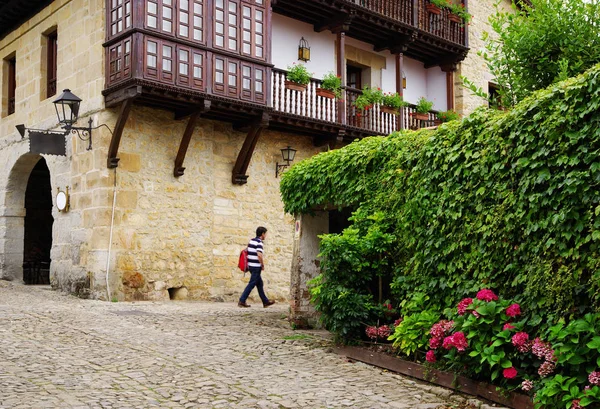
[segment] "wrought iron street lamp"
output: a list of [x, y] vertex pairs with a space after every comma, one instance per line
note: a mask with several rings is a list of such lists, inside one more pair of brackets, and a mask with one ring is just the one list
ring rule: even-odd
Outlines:
[[294, 159], [297, 151], [289, 146], [287, 148], [281, 149], [282, 156], [285, 163], [282, 164], [276, 163], [276, 178], [278, 177], [281, 172], [282, 174], [283, 169], [289, 167], [291, 163]]
[[73, 126], [77, 121], [82, 100], [74, 94], [69, 89], [65, 89], [59, 97], [53, 101], [55, 107], [58, 120], [65, 132], [59, 132], [26, 128], [23, 124], [15, 125], [22, 138], [24, 138], [26, 131], [32, 131], [37, 134], [52, 135], [56, 137], [61, 135], [66, 137], [69, 133], [76, 134], [83, 141], [90, 141], [87, 150], [92, 150], [92, 130], [104, 125], [112, 134], [112, 130], [107, 125], [103, 124], [96, 127], [92, 127], [93, 121], [90, 117], [87, 127], [77, 127]]

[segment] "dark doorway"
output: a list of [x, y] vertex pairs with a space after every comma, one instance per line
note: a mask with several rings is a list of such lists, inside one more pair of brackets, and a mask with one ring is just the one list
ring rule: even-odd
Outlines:
[[362, 89], [362, 68], [360, 67], [347, 64], [347, 86], [351, 88]]
[[340, 234], [343, 230], [351, 225], [349, 219], [352, 215], [353, 210], [350, 208], [343, 208], [345, 209], [329, 211], [329, 234]]
[[52, 210], [52, 196], [50, 174], [45, 159], [41, 158], [30, 174], [25, 195], [25, 206], [26, 210], [24, 236], [23, 281], [27, 284], [49, 284], [50, 254], [52, 243], [52, 227], [53, 223]]

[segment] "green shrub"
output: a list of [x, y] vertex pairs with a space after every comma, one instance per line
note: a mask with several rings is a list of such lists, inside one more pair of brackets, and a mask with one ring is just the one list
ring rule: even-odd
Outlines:
[[433, 106], [433, 102], [428, 100], [424, 97], [420, 97], [415, 107], [415, 111], [418, 113], [422, 114], [426, 114], [431, 110]]
[[396, 327], [394, 333], [388, 338], [393, 342], [393, 346], [402, 354], [408, 356], [412, 356], [419, 352], [423, 357], [429, 341], [429, 330], [440, 318], [440, 312], [431, 310], [425, 310], [404, 316], [402, 322]]
[[321, 88], [334, 92], [335, 95], [338, 99], [341, 95], [341, 78], [332, 72], [331, 72], [324, 76], [322, 81]]
[[305, 65], [299, 64], [294, 63], [292, 66], [288, 66], [287, 71], [286, 77], [287, 81], [294, 82], [303, 85], [309, 84], [311, 79], [311, 75], [308, 71]]

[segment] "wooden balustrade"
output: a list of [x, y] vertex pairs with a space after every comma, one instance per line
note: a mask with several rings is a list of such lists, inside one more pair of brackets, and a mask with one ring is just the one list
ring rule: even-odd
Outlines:
[[352, 3], [365, 8], [371, 11], [408, 24], [412, 24], [413, 2], [412, 0], [346, 0]]
[[418, 27], [423, 30], [442, 38], [459, 44], [466, 45], [466, 37], [465, 32], [467, 26], [462, 19], [458, 22], [451, 20], [450, 16], [451, 12], [447, 7], [439, 8], [440, 13], [436, 14], [428, 9], [433, 4], [428, 0], [418, 0]]
[[[322, 121], [339, 123], [336, 99], [331, 99], [317, 95], [317, 89], [322, 81], [314, 79], [308, 84], [306, 90], [302, 91], [286, 88], [286, 71], [278, 69], [272, 69], [272, 108], [276, 111]], [[379, 104], [364, 110], [358, 109], [354, 104], [361, 91], [356, 89], [346, 88], [345, 93], [346, 115], [346, 126], [368, 131], [374, 134], [387, 135], [402, 128], [407, 129], [414, 129], [433, 125], [436, 113], [430, 111], [428, 120], [424, 121], [413, 118], [410, 114], [415, 112], [414, 105], [402, 108], [402, 115], [385, 112]]]
[[317, 95], [317, 88], [320, 87], [321, 81], [312, 78], [305, 91], [301, 91], [290, 89], [286, 87], [286, 72], [278, 69], [272, 69], [272, 106], [274, 110], [286, 113], [329, 122], [337, 122], [337, 108], [336, 99], [332, 99]]

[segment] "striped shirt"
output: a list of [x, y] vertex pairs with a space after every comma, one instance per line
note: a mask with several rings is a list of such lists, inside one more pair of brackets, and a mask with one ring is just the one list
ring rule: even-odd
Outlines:
[[261, 266], [260, 259], [259, 261], [258, 255], [259, 251], [262, 255], [264, 252], [262, 240], [258, 237], [257, 237], [249, 241], [248, 248], [248, 268], [260, 268]]

